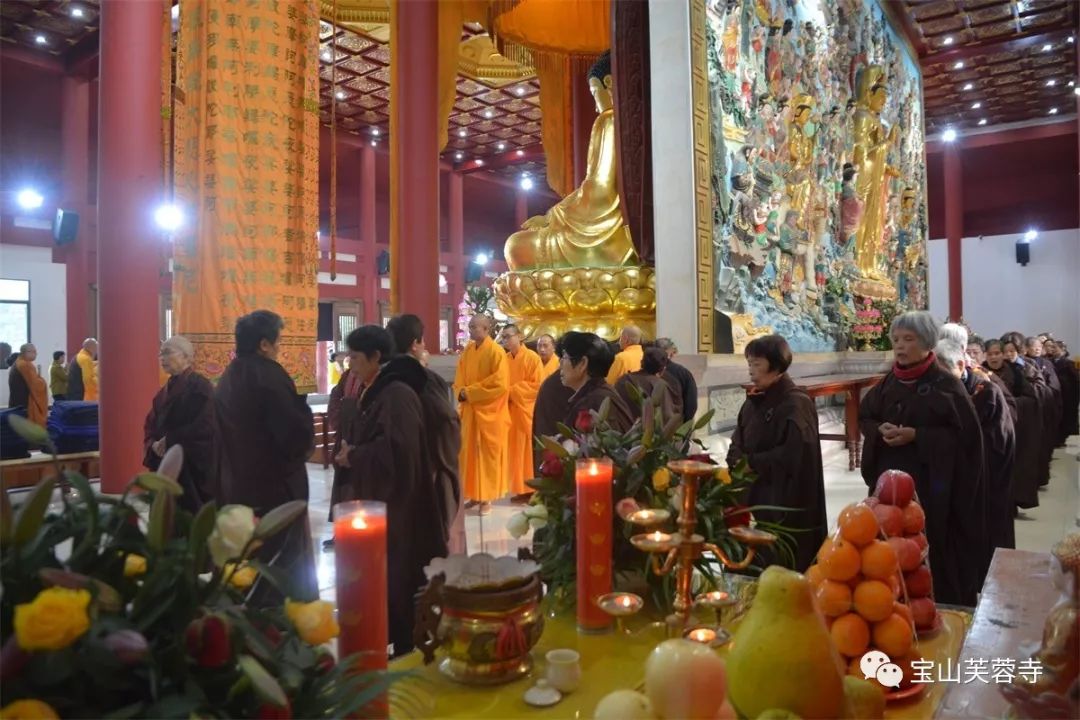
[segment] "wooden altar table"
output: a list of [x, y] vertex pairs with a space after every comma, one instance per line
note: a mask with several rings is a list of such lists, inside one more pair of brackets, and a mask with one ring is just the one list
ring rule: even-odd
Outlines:
[[[33, 487], [45, 477], [55, 475], [55, 469], [52, 456], [34, 451], [29, 458], [12, 459], [0, 461], [0, 481], [3, 491], [8, 491], [13, 489]], [[100, 474], [99, 465], [100, 451], [87, 452], [58, 455], [57, 460], [63, 469], [77, 472], [89, 479], [97, 478]]]
[[[846, 443], [849, 454], [849, 470], [855, 470], [861, 466], [862, 438], [859, 427], [859, 405], [862, 391], [878, 383], [885, 375], [879, 374], [852, 374], [815, 376], [803, 378], [792, 378], [795, 385], [807, 393], [811, 398], [826, 397], [837, 395], [845, 395], [845, 430], [844, 434], [834, 433], [820, 433], [820, 439], [842, 441]], [[744, 384], [744, 388], [748, 393], [753, 388], [753, 384]]]

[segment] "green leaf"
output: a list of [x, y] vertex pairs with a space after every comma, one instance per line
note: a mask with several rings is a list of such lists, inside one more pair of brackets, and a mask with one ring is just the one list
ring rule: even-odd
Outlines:
[[565, 439], [573, 439], [575, 435], [575, 431], [566, 425], [560, 422], [555, 424], [558, 431], [563, 437]]
[[175, 445], [166, 451], [159, 464], [157, 474], [175, 481], [178, 481], [183, 466], [184, 456], [183, 448], [179, 445]]
[[249, 565], [253, 567], [259, 572], [260, 576], [271, 583], [283, 596], [301, 600], [293, 594], [293, 584], [288, 573], [281, 569], [259, 561], [249, 561]]
[[17, 547], [25, 544], [36, 536], [44, 520], [55, 484], [55, 478], [49, 477], [38, 483], [30, 493], [27, 499], [20, 507], [15, 520], [12, 540]]
[[104, 716], [104, 720], [126, 720], [143, 716], [143, 710], [145, 706], [145, 702], [138, 702], [123, 707], [112, 712]]
[[189, 551], [193, 557], [192, 565], [195, 572], [200, 574], [206, 566], [206, 557], [208, 552], [207, 541], [215, 526], [217, 510], [216, 503], [212, 501], [202, 506], [192, 522], [189, 538]]
[[559, 442], [552, 438], [547, 436], [542, 436], [541, 439], [544, 449], [549, 450], [557, 455], [561, 459], [568, 459], [570, 454]]
[[173, 521], [175, 510], [175, 500], [173, 495], [168, 492], [157, 492], [154, 496], [150, 510], [146, 536], [149, 547], [159, 553], [163, 551], [172, 534]]
[[99, 509], [96, 496], [88, 480], [80, 474], [69, 470], [64, 470], [64, 477], [77, 491], [82, 502], [86, 506], [87, 514], [87, 525], [82, 539], [72, 553], [69, 565], [78, 566], [85, 556], [96, 551], [100, 541], [99, 520]]
[[655, 429], [654, 416], [654, 406], [650, 403], [646, 403], [643, 407], [641, 416], [643, 432], [642, 437], [642, 445], [647, 448], [652, 447], [653, 438]]
[[30, 446], [45, 448], [51, 444], [49, 436], [46, 428], [30, 421], [23, 417], [13, 414], [8, 419], [11, 428]]
[[668, 420], [663, 429], [662, 434], [663, 439], [668, 440], [672, 439], [682, 420], [680, 416], [674, 416]]
[[270, 673], [253, 657], [249, 655], [241, 655], [238, 659], [239, 668], [251, 682], [256, 694], [262, 699], [279, 707], [284, 707], [288, 706], [288, 700], [282, 688]]
[[631, 382], [626, 383], [626, 388], [630, 396], [638, 406], [642, 405], [644, 398], [640, 388], [635, 384]]
[[279, 506], [264, 515], [255, 526], [252, 539], [264, 540], [273, 536], [286, 528], [305, 512], [307, 508], [306, 500], [294, 500]]
[[174, 496], [179, 496], [183, 494], [183, 489], [175, 480], [157, 473], [143, 473], [134, 478], [129, 485], [134, 485], [148, 491], [162, 492], [166, 492]]
[[611, 397], [605, 397], [601, 404], [598, 414], [598, 420], [602, 423], [606, 423], [610, 414], [611, 404]]
[[700, 430], [707, 426], [710, 421], [715, 413], [715, 409], [710, 409], [704, 414], [698, 420], [694, 426], [694, 430]]

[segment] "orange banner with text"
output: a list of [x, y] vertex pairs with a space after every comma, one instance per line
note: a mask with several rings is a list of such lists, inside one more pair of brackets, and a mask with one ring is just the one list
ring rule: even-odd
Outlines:
[[175, 98], [175, 200], [188, 219], [175, 235], [173, 273], [174, 330], [196, 344], [196, 367], [214, 381], [219, 377], [233, 355], [235, 319], [257, 309], [269, 309], [283, 316], [285, 324], [279, 359], [301, 392], [314, 391], [317, 318], [319, 108], [318, 0], [184, 0], [177, 44], [177, 90]]

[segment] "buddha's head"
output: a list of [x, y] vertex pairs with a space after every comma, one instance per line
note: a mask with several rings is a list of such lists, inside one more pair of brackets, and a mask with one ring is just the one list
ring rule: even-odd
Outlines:
[[859, 104], [869, 108], [879, 114], [884, 106], [887, 98], [886, 79], [884, 69], [877, 65], [871, 65], [858, 70], [856, 83], [857, 96]]
[[595, 101], [598, 112], [603, 112], [613, 108], [612, 88], [611, 61], [610, 51], [605, 51], [597, 60], [591, 68], [588, 75], [588, 84]]

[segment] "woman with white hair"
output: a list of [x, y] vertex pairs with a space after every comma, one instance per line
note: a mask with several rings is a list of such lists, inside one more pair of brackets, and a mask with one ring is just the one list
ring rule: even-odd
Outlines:
[[213, 401], [213, 388], [210, 381], [193, 369], [194, 351], [192, 343], [183, 336], [175, 335], [163, 343], [159, 355], [161, 368], [169, 375], [169, 379], [155, 397], [144, 424], [144, 465], [151, 470], [157, 470], [166, 451], [178, 444], [183, 449], [184, 459], [179, 481], [183, 489], [180, 505], [194, 513], [215, 495], [213, 484], [214, 430], [216, 426]]
[[998, 378], [977, 366], [971, 366], [965, 346], [943, 336], [938, 342], [935, 350], [939, 363], [963, 383], [974, 405], [982, 431], [987, 493], [987, 529], [990, 543], [989, 558], [997, 547], [1015, 548], [1013, 485], [1013, 472], [1016, 453], [1016, 431], [1009, 401]]
[[975, 409], [962, 382], [937, 364], [933, 350], [938, 338], [938, 324], [928, 312], [907, 312], [894, 318], [890, 330], [895, 363], [883, 380], [867, 392], [860, 405], [860, 427], [865, 439], [862, 462], [862, 475], [872, 491], [880, 475], [889, 469], [906, 472], [913, 478], [925, 515], [931, 568], [937, 601], [973, 606], [987, 570], [989, 544], [986, 526], [986, 487], [984, 482], [982, 437]]

